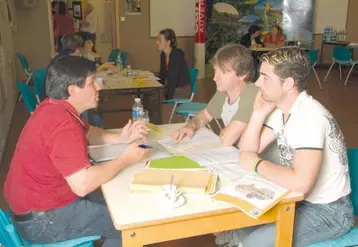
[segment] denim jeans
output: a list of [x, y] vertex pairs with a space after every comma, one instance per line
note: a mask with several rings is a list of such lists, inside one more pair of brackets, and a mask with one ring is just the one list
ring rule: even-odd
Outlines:
[[[294, 227], [293, 240], [293, 247], [305, 247], [312, 244], [344, 235], [354, 224], [354, 220], [352, 204], [348, 195], [328, 204], [314, 204], [306, 201], [298, 202], [296, 206]], [[267, 225], [256, 226], [235, 230], [226, 235], [236, 240], [236, 246], [238, 240], [241, 242], [243, 247], [275, 247], [275, 237], [276, 223], [266, 224]], [[232, 239], [227, 239], [230, 243], [224, 244], [220, 243], [221, 246], [232, 246]]]
[[98, 109], [91, 109], [82, 113], [81, 116], [82, 119], [87, 121], [90, 125], [97, 127], [102, 128], [104, 127], [103, 120], [101, 116], [97, 110]]
[[103, 196], [100, 192], [93, 192], [86, 197], [77, 200], [72, 204], [49, 211], [42, 215], [34, 219], [19, 222], [14, 221], [17, 231], [19, 232], [23, 239], [33, 243], [54, 243], [86, 236], [99, 235], [104, 236], [104, 247], [118, 247], [122, 245], [121, 232], [115, 229], [110, 216], [105, 202]]

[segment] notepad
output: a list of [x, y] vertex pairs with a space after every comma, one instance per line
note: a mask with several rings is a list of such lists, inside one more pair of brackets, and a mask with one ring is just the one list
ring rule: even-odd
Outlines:
[[210, 194], [215, 192], [216, 188], [217, 180], [217, 176], [207, 170], [196, 170], [192, 171], [188, 170], [181, 170], [159, 169], [145, 169], [140, 172], [134, 175], [133, 180], [129, 188], [132, 193], [140, 193], [157, 192], [161, 191], [161, 187], [166, 184], [170, 183], [172, 177], [173, 175], [173, 184], [177, 186], [183, 193], [198, 194]]
[[188, 169], [207, 169], [206, 167], [202, 166], [197, 162], [187, 157], [183, 156], [171, 156], [171, 157], [153, 160], [149, 161], [148, 168], [157, 169], [175, 169], [179, 170]]
[[234, 206], [238, 208], [251, 217], [257, 219], [270, 209], [280, 202], [289, 192], [288, 190], [281, 187], [261, 177], [252, 175], [247, 175], [237, 180], [235, 183], [234, 183], [220, 190], [214, 195], [211, 197], [214, 199]]
[[89, 146], [88, 149], [88, 153], [91, 159], [96, 163], [103, 162], [115, 159], [117, 157], [123, 153], [127, 149], [129, 145], [127, 144], [110, 144], [106, 145], [101, 145]]

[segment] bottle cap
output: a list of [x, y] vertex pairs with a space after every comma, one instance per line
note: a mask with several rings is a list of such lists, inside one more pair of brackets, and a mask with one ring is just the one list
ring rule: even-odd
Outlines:
[[141, 101], [141, 99], [139, 98], [135, 98], [135, 102], [137, 102], [137, 103]]

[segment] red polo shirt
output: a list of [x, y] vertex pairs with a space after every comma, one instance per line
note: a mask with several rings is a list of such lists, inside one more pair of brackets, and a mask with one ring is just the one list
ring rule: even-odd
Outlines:
[[4, 188], [4, 195], [7, 202], [13, 212], [19, 214], [31, 211], [46, 211], [70, 204], [76, 200], [78, 196], [72, 192], [65, 178], [86, 167], [90, 166], [87, 150], [87, 143], [85, 135], [88, 125], [82, 122], [74, 108], [67, 101], [59, 100], [47, 99], [41, 103], [27, 122], [19, 137], [15, 151], [6, 180]]

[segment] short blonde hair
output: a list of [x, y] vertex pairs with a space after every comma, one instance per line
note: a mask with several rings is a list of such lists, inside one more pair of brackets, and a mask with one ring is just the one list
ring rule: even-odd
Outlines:
[[252, 79], [253, 71], [254, 67], [252, 54], [243, 46], [239, 44], [229, 44], [220, 48], [215, 54], [211, 62], [213, 66], [218, 66], [222, 71], [227, 71], [231, 69], [235, 71], [237, 76], [242, 76], [247, 75], [246, 80], [248, 81]]
[[291, 77], [295, 80], [295, 84], [299, 91], [307, 90], [307, 84], [308, 78], [311, 68], [311, 64], [305, 50], [299, 48], [293, 47], [287, 47], [274, 50], [261, 56], [261, 61], [266, 62], [273, 66], [275, 74], [284, 79]]

